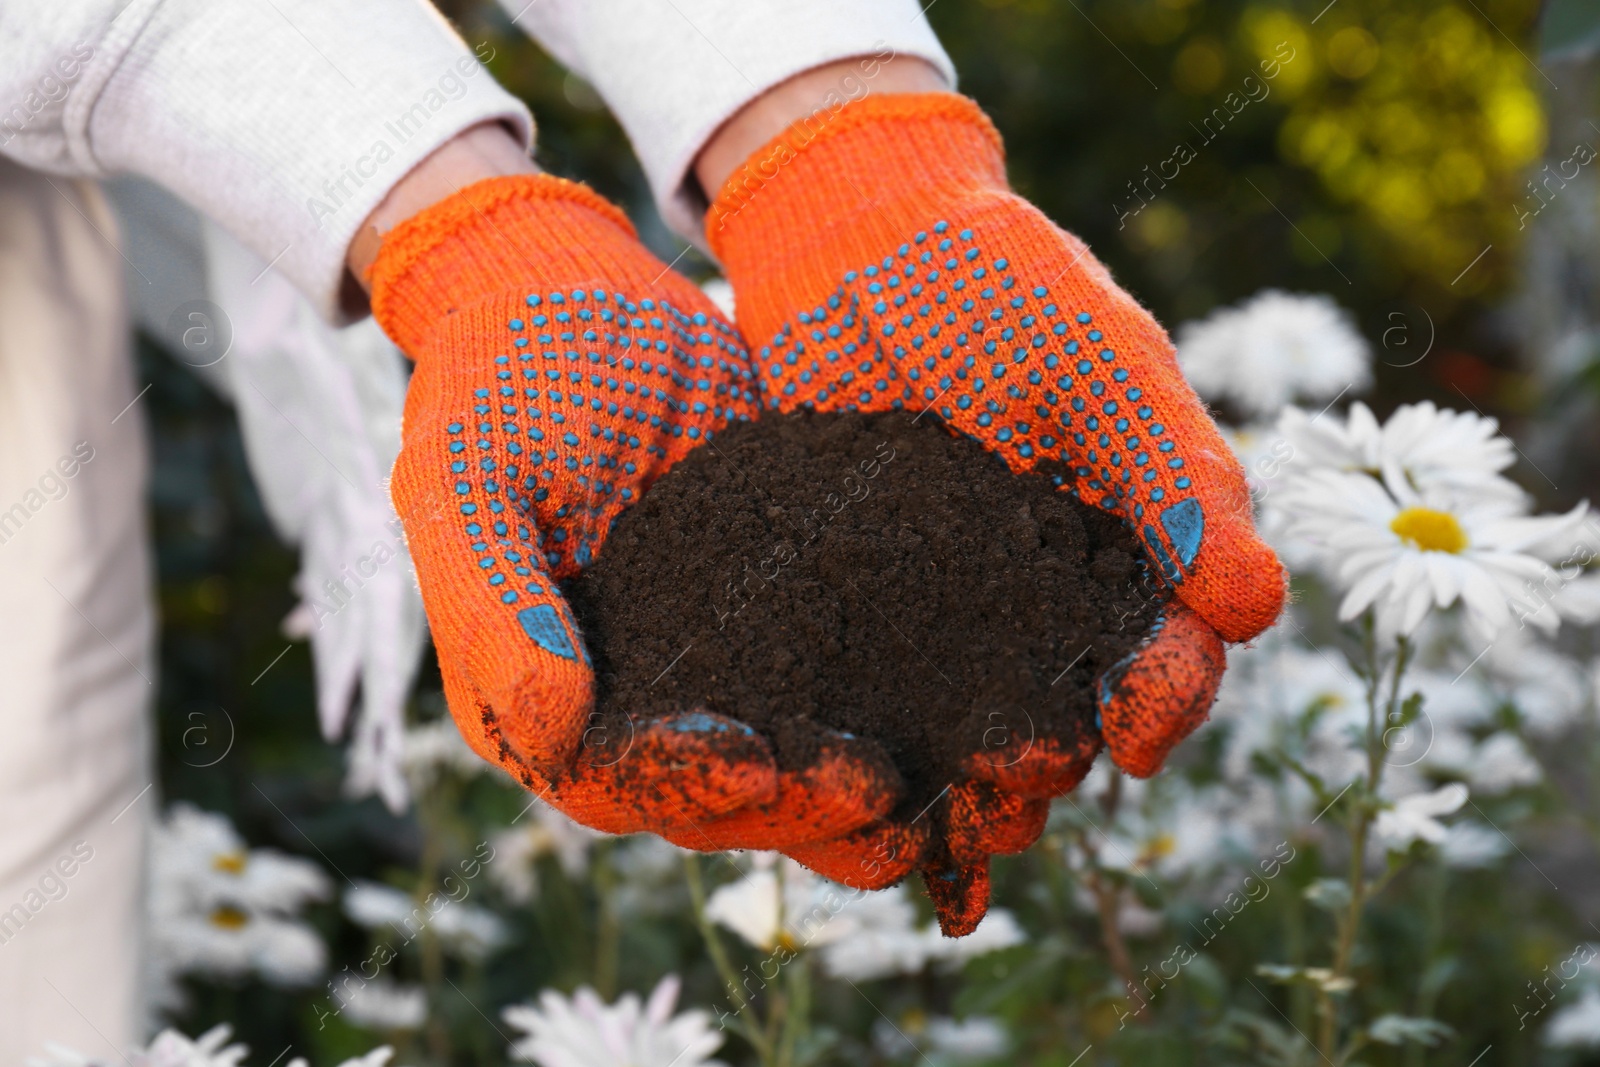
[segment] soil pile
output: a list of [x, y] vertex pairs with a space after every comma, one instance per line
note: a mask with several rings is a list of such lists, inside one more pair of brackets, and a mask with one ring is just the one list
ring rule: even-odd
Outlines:
[[698, 706], [739, 719], [769, 738], [781, 768], [805, 767], [827, 727], [875, 739], [894, 760], [908, 784], [902, 807], [916, 813], [936, 798], [971, 753], [1061, 730], [1074, 720], [1094, 719], [1093, 681], [1134, 647], [1153, 621], [1162, 599], [1147, 578], [1138, 544], [1120, 519], [1060, 493], [1048, 474], [1015, 476], [974, 440], [950, 434], [932, 419], [895, 412], [874, 415], [798, 413], [729, 428], [664, 475], [616, 525], [596, 562], [565, 588], [596, 665], [601, 716], [646, 718]]

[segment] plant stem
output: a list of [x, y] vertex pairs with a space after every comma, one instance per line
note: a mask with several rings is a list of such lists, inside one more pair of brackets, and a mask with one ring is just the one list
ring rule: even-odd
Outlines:
[[[432, 924], [433, 913], [426, 902], [435, 895], [445, 847], [443, 822], [454, 798], [454, 790], [440, 788], [429, 792], [418, 804], [418, 816], [422, 837], [422, 852], [419, 865], [420, 877], [413, 898], [414, 906], [423, 912], [425, 918], [420, 934], [420, 964], [422, 981], [429, 1004], [438, 1004], [442, 998], [445, 965], [442, 944]], [[444, 1019], [434, 1011], [428, 1019], [426, 1034], [429, 1055], [437, 1064], [449, 1063], [453, 1051], [450, 1035]]]
[[[1139, 988], [1135, 969], [1118, 921], [1120, 912], [1122, 886], [1104, 875], [1098, 868], [1091, 868], [1090, 887], [1095, 897], [1102, 933], [1102, 939], [1111, 967], [1123, 983], [1129, 997], [1134, 998]], [[1142, 1001], [1139, 1009], [1133, 1017], [1145, 1023]]]
[[772, 1044], [760, 1028], [749, 1023], [743, 1012], [751, 1003], [742, 990], [737, 972], [733, 967], [717, 934], [705, 912], [706, 896], [698, 856], [688, 853], [684, 857], [684, 865], [694, 916], [710, 957], [729, 994], [736, 999], [735, 1004], [734, 1023], [739, 1033], [754, 1049], [763, 1067], [777, 1067]]
[[609, 846], [597, 850], [593, 868], [598, 904], [597, 930], [595, 948], [595, 988], [603, 999], [610, 1000], [615, 996], [619, 966], [622, 927], [614, 902], [615, 876], [609, 861]]
[[[1133, 1000], [1138, 990], [1137, 974], [1118, 921], [1121, 909], [1123, 886], [1115, 880], [1107, 877], [1098, 862], [1098, 849], [1090, 840], [1087, 832], [1079, 830], [1079, 842], [1087, 861], [1088, 886], [1094, 898], [1101, 931], [1101, 939], [1111, 968], [1123, 984], [1128, 997]], [[1120, 774], [1113, 773], [1105, 791], [1098, 799], [1104, 818], [1109, 822], [1115, 818], [1121, 801], [1122, 781]], [[1134, 1016], [1143, 1022], [1143, 1001]]]
[[[1319, 1032], [1318, 1048], [1330, 1061], [1341, 1062], [1335, 1057], [1338, 1034], [1338, 1001], [1328, 987], [1342, 984], [1349, 976], [1350, 962], [1370, 888], [1365, 875], [1365, 856], [1383, 769], [1383, 744], [1389, 724], [1396, 722], [1401, 682], [1410, 657], [1410, 643], [1405, 637], [1399, 637], [1388, 696], [1384, 702], [1381, 722], [1379, 697], [1384, 674], [1378, 661], [1375, 642], [1369, 622], [1365, 641], [1369, 667], [1366, 689], [1368, 716], [1366, 741], [1367, 773], [1362, 791], [1349, 822], [1351, 848], [1348, 874], [1349, 904], [1337, 922], [1335, 947], [1330, 979], [1318, 992]], [[1353, 1054], [1354, 1047], [1344, 1054]]]
[[810, 988], [808, 963], [804, 955], [797, 955], [790, 964], [786, 980], [786, 995], [787, 1007], [778, 1054], [778, 1067], [790, 1067], [795, 1061], [795, 1053], [800, 1038], [805, 1032], [809, 1024]]

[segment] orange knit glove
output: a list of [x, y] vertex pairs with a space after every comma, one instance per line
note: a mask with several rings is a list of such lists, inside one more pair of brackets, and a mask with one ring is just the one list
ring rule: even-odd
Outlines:
[[742, 341], [695, 285], [671, 271], [639, 244], [624, 214], [583, 186], [542, 175], [485, 180], [420, 213], [388, 234], [373, 269], [372, 308], [384, 331], [417, 362], [405, 406], [402, 449], [393, 472], [392, 493], [414, 559], [452, 713], [468, 744], [581, 823], [614, 833], [650, 830], [683, 833], [697, 823], [782, 797], [794, 801], [788, 813], [763, 815], [763, 826], [776, 844], [844, 833], [881, 815], [896, 799], [899, 778], [873, 745], [840, 737], [820, 764], [803, 775], [778, 774], [767, 744], [744, 724], [698, 709], [644, 723], [591, 720], [594, 680], [584, 641], [555, 583], [573, 576], [600, 551], [615, 519], [663, 472], [718, 429], [755, 411], [752, 374]]
[[[1222, 641], [1246, 641], [1270, 625], [1282, 607], [1286, 574], [1256, 533], [1242, 470], [1178, 368], [1168, 336], [1076, 239], [1008, 189], [999, 134], [974, 103], [953, 93], [872, 96], [797, 123], [749, 159], [730, 179], [708, 215], [707, 233], [735, 291], [740, 327], [760, 348], [754, 359], [765, 404], [778, 409], [930, 411], [998, 454], [1014, 470], [1053, 473], [1076, 498], [1120, 512], [1142, 539], [1156, 573], [1177, 588], [1161, 622], [1141, 649], [1101, 679], [1098, 720], [1072, 737], [1038, 739], [1027, 757], [1005, 768], [976, 756], [967, 782], [952, 784], [942, 815], [943, 836], [909, 862], [931, 864], [929, 886], [948, 933], [974, 925], [987, 895], [986, 854], [1026, 848], [1042, 829], [1046, 799], [1077, 785], [1103, 738], [1117, 764], [1135, 775], [1154, 774], [1175, 745], [1205, 718], [1224, 665]], [[879, 823], [838, 842], [811, 844], [791, 854], [833, 878], [860, 870], [865, 855], [888, 846], [904, 857], [928, 831]]]

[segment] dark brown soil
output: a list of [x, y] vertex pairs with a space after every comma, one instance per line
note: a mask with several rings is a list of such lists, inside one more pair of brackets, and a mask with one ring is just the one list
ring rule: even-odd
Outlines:
[[566, 589], [597, 669], [600, 714], [640, 719], [699, 706], [746, 722], [770, 740], [781, 767], [803, 766], [814, 756], [820, 731], [828, 728], [874, 739], [888, 751], [908, 783], [904, 805], [915, 811], [938, 796], [970, 753], [1062, 730], [1075, 720], [1094, 720], [1093, 679], [1128, 653], [1150, 626], [1162, 596], [1152, 594], [1137, 543], [1120, 519], [1069, 498], [1045, 475], [1014, 476], [974, 440], [954, 436], [933, 420], [897, 413], [772, 416], [724, 431], [663, 476], [616, 525], [596, 562]]

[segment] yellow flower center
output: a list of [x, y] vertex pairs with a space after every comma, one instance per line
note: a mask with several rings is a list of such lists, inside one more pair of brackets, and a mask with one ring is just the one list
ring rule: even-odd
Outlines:
[[1423, 507], [1409, 507], [1397, 514], [1390, 524], [1390, 529], [1403, 540], [1423, 551], [1437, 551], [1456, 554], [1468, 547], [1468, 538], [1457, 519], [1449, 513]]
[[1143, 849], [1138, 861], [1141, 866], [1148, 866], [1173, 854], [1176, 850], [1176, 840], [1174, 835], [1169, 832], [1163, 832], [1152, 837], [1143, 843]]
[[237, 875], [244, 871], [247, 861], [247, 855], [242, 851], [217, 854], [212, 861], [213, 868], [220, 872]]
[[250, 917], [243, 911], [227, 905], [222, 905], [215, 909], [209, 917], [210, 922], [215, 926], [228, 930], [240, 930], [250, 923]]

